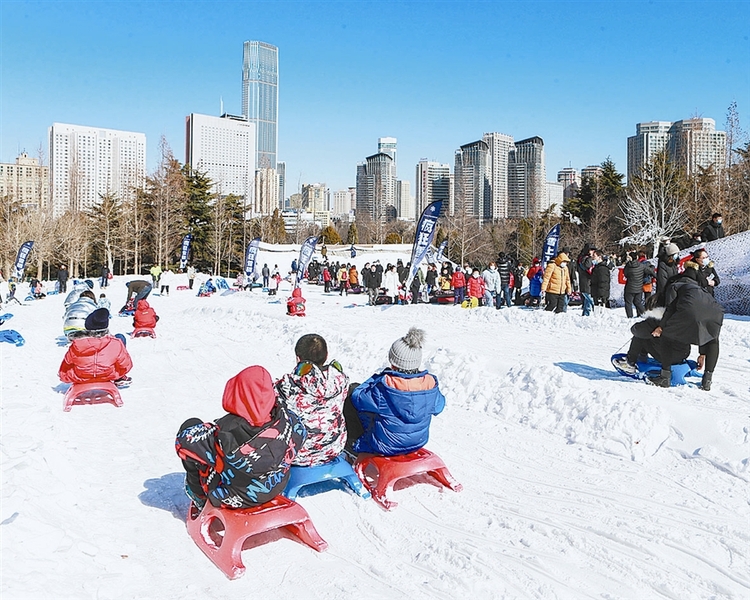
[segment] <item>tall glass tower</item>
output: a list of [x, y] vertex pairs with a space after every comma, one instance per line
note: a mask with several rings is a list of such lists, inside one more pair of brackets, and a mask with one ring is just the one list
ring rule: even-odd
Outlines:
[[256, 169], [270, 168], [277, 169], [277, 150], [278, 134], [277, 130], [278, 114], [278, 47], [258, 41], [245, 41], [243, 49], [242, 93], [242, 111], [245, 119], [256, 124], [257, 143], [256, 144]]

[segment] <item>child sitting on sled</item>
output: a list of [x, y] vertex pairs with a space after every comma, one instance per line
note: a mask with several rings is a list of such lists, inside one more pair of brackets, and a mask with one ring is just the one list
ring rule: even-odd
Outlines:
[[228, 413], [214, 423], [192, 418], [182, 423], [176, 438], [176, 450], [186, 471], [185, 488], [195, 507], [201, 511], [207, 500], [214, 506], [237, 509], [261, 505], [271, 500], [283, 491], [288, 482], [291, 463], [306, 437], [306, 432], [298, 417], [278, 402], [269, 371], [260, 366], [250, 366], [228, 381], [223, 392], [222, 406]]
[[346, 442], [346, 429], [343, 414], [344, 402], [348, 392], [349, 380], [338, 361], [331, 361], [327, 365], [328, 351], [325, 339], [317, 334], [306, 334], [299, 338], [294, 349], [297, 362], [294, 372], [285, 375], [276, 382], [275, 386], [280, 402], [299, 416], [309, 435], [293, 461], [294, 465], [310, 466], [324, 464], [336, 458], [344, 449]]
[[114, 337], [109, 334], [109, 311], [103, 307], [93, 311], [85, 320], [85, 335], [74, 339], [63, 360], [59, 370], [59, 379], [65, 383], [113, 382], [117, 385], [130, 383], [131, 378], [126, 376], [132, 367], [132, 360], [126, 349], [123, 336]]
[[445, 398], [439, 389], [437, 378], [425, 370], [420, 370], [425, 331], [412, 327], [407, 334], [393, 343], [389, 352], [390, 368], [376, 374], [353, 390], [345, 405], [345, 414], [348, 439], [347, 448], [356, 453], [362, 452], [390, 456], [406, 454], [422, 448], [428, 440], [431, 417], [440, 413], [445, 405]]
[[287, 300], [287, 314], [291, 316], [305, 316], [305, 306], [306, 302], [302, 295], [301, 288], [295, 287], [292, 292], [292, 296]]
[[145, 299], [138, 301], [134, 315], [133, 326], [137, 329], [154, 329], [159, 319], [154, 310]]

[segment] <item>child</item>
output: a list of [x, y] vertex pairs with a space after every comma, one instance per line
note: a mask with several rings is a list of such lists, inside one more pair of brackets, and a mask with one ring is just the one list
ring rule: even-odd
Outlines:
[[388, 354], [391, 368], [373, 376], [353, 390], [350, 401], [344, 406], [349, 440], [348, 446], [356, 453], [364, 452], [389, 456], [406, 454], [422, 448], [428, 441], [431, 416], [439, 414], [445, 406], [445, 398], [439, 390], [437, 377], [425, 371], [420, 371], [424, 331], [412, 327], [406, 335], [393, 343]]
[[276, 296], [277, 292], [281, 278], [280, 274], [276, 271], [269, 277], [268, 288], [268, 296]]
[[346, 445], [346, 429], [343, 414], [344, 402], [348, 392], [349, 380], [337, 360], [326, 364], [328, 353], [326, 341], [319, 334], [306, 334], [299, 338], [295, 346], [297, 365], [293, 373], [285, 375], [276, 382], [275, 386], [279, 401], [298, 416], [307, 430], [307, 437], [292, 464], [305, 466], [318, 465], [328, 462], [340, 455]]
[[186, 471], [186, 493], [200, 511], [208, 500], [214, 506], [235, 509], [257, 506], [266, 503], [282, 492], [287, 485], [291, 463], [306, 437], [305, 429], [295, 414], [286, 410], [277, 400], [270, 374], [262, 366], [250, 366], [228, 381], [224, 390], [221, 406], [229, 413], [213, 423], [205, 423], [196, 418], [188, 419], [180, 428], [176, 440], [176, 450]]
[[100, 308], [105, 308], [110, 311], [111, 305], [111, 304], [104, 293], [101, 293], [97, 303]]
[[65, 356], [59, 370], [59, 379], [66, 383], [113, 382], [117, 385], [130, 383], [131, 379], [125, 375], [132, 369], [132, 360], [122, 340], [109, 335], [109, 311], [103, 307], [93, 311], [85, 320], [85, 336], [74, 339]]
[[145, 328], [153, 329], [156, 325], [159, 318], [156, 314], [154, 309], [150, 306], [146, 299], [138, 301], [134, 315], [133, 324], [136, 329]]
[[65, 313], [64, 318], [63, 330], [66, 337], [70, 340], [80, 336], [86, 336], [87, 328], [85, 324], [87, 317], [91, 314], [98, 308], [94, 293], [87, 288], [86, 290], [81, 292], [77, 300], [68, 306]]
[[292, 296], [287, 300], [287, 314], [291, 316], [305, 316], [305, 306], [306, 302], [302, 295], [301, 288], [295, 287], [292, 292]]
[[480, 276], [479, 269], [474, 268], [471, 277], [468, 279], [466, 287], [469, 299], [469, 306], [474, 307], [479, 306], [485, 294], [485, 287], [484, 280]]

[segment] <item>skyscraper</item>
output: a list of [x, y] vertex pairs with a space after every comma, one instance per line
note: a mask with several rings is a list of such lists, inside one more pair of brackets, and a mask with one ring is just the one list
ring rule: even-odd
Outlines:
[[508, 218], [508, 198], [509, 156], [514, 146], [513, 136], [494, 132], [496, 133], [485, 133], [482, 138], [488, 147], [489, 153], [488, 176], [490, 180], [491, 194], [491, 200], [489, 213], [484, 217], [493, 220]]
[[717, 172], [724, 168], [726, 157], [726, 132], [715, 130], [715, 120], [708, 118], [694, 118], [673, 122], [656, 121], [636, 124], [636, 135], [627, 139], [628, 163], [628, 182], [640, 174], [643, 167], [650, 162], [656, 153], [666, 149], [670, 160], [685, 171], [688, 176], [697, 172], [698, 167], [706, 168], [712, 164]]
[[491, 155], [488, 143], [482, 139], [472, 143], [461, 146], [455, 153], [454, 181], [455, 211], [465, 211], [465, 215], [481, 220], [491, 220], [493, 195], [490, 178], [491, 166], [490, 168]]
[[415, 212], [418, 217], [428, 204], [437, 200], [442, 200], [443, 204], [441, 210], [441, 215], [450, 214], [449, 210], [450, 192], [450, 165], [421, 159], [416, 167], [416, 181]]
[[575, 197], [581, 186], [581, 176], [575, 168], [569, 167], [558, 171], [557, 176], [557, 182], [562, 184], [564, 192], [563, 193], [564, 201]]
[[282, 161], [277, 161], [277, 169], [279, 192], [279, 207], [282, 209], [286, 207], [285, 188], [285, 182], [286, 178], [285, 174], [286, 168], [286, 163]]
[[533, 137], [516, 142], [509, 156], [508, 177], [508, 218], [525, 218], [541, 211], [547, 202], [546, 172], [543, 139], [537, 135]]
[[384, 153], [389, 155], [393, 160], [393, 173], [395, 177], [397, 174], [397, 138], [389, 137], [384, 137], [382, 138], [378, 138], [378, 153]]
[[245, 41], [243, 49], [242, 91], [242, 109], [245, 119], [256, 124], [256, 147], [257, 157], [256, 164], [258, 169], [272, 168], [276, 169], [277, 164], [278, 124], [278, 47], [266, 43], [257, 41]]
[[32, 209], [47, 207], [49, 200], [49, 168], [39, 164], [39, 159], [28, 157], [27, 153], [23, 152], [16, 159], [15, 164], [7, 163], [0, 163], [0, 197], [8, 197], [20, 202], [22, 207]]
[[214, 184], [214, 191], [221, 196], [233, 194], [242, 198], [249, 204], [251, 200], [254, 186], [256, 151], [255, 125], [240, 117], [225, 115], [218, 117], [193, 113], [186, 118], [186, 163], [193, 168], [205, 173]]
[[130, 199], [138, 188], [143, 188], [145, 180], [146, 150], [146, 135], [140, 133], [68, 124], [54, 123], [49, 131], [51, 197], [54, 217], [59, 217], [68, 210], [87, 210], [100, 202], [101, 195], [116, 194], [120, 200]]
[[389, 206], [395, 211], [395, 197], [396, 189], [393, 159], [390, 154], [378, 153], [366, 158], [366, 162], [357, 165], [356, 213], [358, 218], [363, 215], [368, 215], [373, 221], [380, 222], [386, 221]]

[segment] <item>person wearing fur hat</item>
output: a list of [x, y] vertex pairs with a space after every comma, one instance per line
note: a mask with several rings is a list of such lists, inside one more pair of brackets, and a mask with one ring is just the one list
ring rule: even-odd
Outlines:
[[570, 273], [568, 266], [570, 262], [569, 256], [564, 252], [561, 253], [545, 267], [541, 290], [546, 296], [546, 311], [553, 311], [557, 313], [565, 312], [565, 297], [572, 292]]
[[428, 440], [431, 417], [440, 413], [445, 405], [445, 398], [439, 389], [437, 377], [421, 369], [422, 349], [425, 334], [423, 330], [412, 327], [406, 335], [396, 340], [392, 345], [388, 354], [391, 367], [375, 375], [353, 389], [344, 407], [348, 434], [347, 448], [356, 453], [368, 453], [390, 456], [406, 454], [422, 448]]
[[202, 510], [207, 500], [212, 506], [237, 509], [262, 505], [280, 494], [288, 483], [290, 466], [306, 436], [306, 431], [298, 417], [278, 402], [271, 375], [264, 367], [255, 365], [248, 367], [228, 381], [223, 392], [222, 407], [229, 413], [212, 423], [190, 418], [180, 426], [176, 439], [176, 451], [186, 471], [185, 490], [197, 509]]
[[68, 349], [60, 367], [58, 375], [63, 383], [113, 382], [119, 384], [129, 383], [130, 379], [127, 374], [133, 366], [131, 358], [125, 347], [124, 336], [112, 337], [109, 333], [109, 311], [105, 308], [99, 308], [90, 313], [85, 321], [85, 336], [76, 338]]
[[719, 285], [720, 281], [719, 277], [714, 268], [714, 264], [710, 259], [707, 251], [703, 248], [699, 248], [692, 253], [692, 260], [686, 261], [684, 274], [697, 282], [702, 287], [708, 291], [713, 296], [714, 294], [714, 288]]

